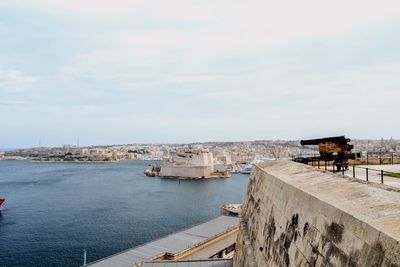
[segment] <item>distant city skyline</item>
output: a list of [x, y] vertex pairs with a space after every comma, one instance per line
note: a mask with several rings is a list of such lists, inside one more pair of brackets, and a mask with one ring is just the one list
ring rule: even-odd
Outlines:
[[[0, 147], [0, 152], [5, 151], [10, 151], [18, 149], [53, 148], [61, 148], [70, 147], [74, 148], [97, 147], [113, 147], [124, 146], [122, 147], [131, 146], [138, 146], [136, 145], [145, 146], [147, 145], [152, 146], [160, 146], [167, 145], [165, 146], [178, 145], [189, 145], [198, 144], [207, 145], [211, 143], [219, 144], [224, 143], [246, 143], [269, 142], [277, 143], [284, 142], [290, 142], [301, 141], [301, 139], [281, 139], [267, 139], [245, 140], [218, 140], [210, 141], [176, 142], [150, 142], [144, 143], [136, 142], [120, 143], [88, 144], [84, 145], [69, 143], [58, 145], [51, 145], [41, 144], [31, 146], [23, 147]], [[383, 139], [386, 143], [392, 140], [396, 142], [400, 142], [400, 140], [392, 137], [388, 138], [382, 138], [372, 139], [371, 138], [363, 139], [351, 138], [351, 143], [355, 143], [360, 144], [359, 142], [369, 141], [373, 142], [371, 144], [375, 145]], [[327, 135], [322, 137], [328, 137]], [[321, 138], [322, 136], [316, 137]]]
[[0, 149], [31, 147], [41, 146], [59, 146], [76, 143], [78, 137], [80, 146], [137, 143], [183, 143], [217, 141], [296, 140], [326, 136], [345, 135], [352, 139], [400, 139], [400, 126], [397, 122], [400, 90], [400, 3], [396, 1], [297, 1], [150, 1], [2, 0], [0, 4], [0, 130]]

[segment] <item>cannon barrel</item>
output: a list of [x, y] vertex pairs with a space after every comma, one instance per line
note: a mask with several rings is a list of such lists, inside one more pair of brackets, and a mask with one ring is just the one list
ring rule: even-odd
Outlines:
[[329, 142], [342, 145], [346, 145], [349, 141], [350, 143], [350, 139], [346, 138], [344, 137], [346, 136], [338, 136], [336, 137], [330, 137], [317, 139], [301, 140], [300, 144], [303, 146], [306, 145], [318, 145], [321, 143], [325, 143]]

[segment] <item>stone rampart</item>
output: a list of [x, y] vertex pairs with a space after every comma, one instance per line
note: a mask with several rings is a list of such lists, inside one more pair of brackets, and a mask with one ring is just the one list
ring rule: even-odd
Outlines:
[[381, 266], [400, 267], [400, 192], [393, 188], [370, 184], [349, 178], [345, 178], [338, 174], [334, 174], [317, 170], [302, 164], [284, 161], [278, 161], [254, 166], [250, 178], [246, 200], [243, 209], [233, 265], [237, 267], [258, 266]]

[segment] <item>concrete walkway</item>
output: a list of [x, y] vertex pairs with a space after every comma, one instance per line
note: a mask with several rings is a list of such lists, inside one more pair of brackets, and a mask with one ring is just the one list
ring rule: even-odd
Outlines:
[[[368, 181], [375, 183], [381, 183], [381, 170], [389, 172], [400, 173], [400, 167], [399, 163], [394, 165], [356, 165], [355, 172], [355, 178], [366, 181], [366, 168], [368, 168]], [[383, 180], [383, 184], [395, 187], [400, 188], [400, 178], [397, 178], [386, 176], [384, 172]], [[344, 172], [346, 176], [353, 177], [353, 170], [351, 165], [348, 170]]]
[[211, 257], [216, 254], [217, 251], [221, 251], [235, 244], [236, 242], [237, 235], [237, 231], [230, 233], [229, 236], [217, 241], [214, 243], [204, 248], [193, 253], [192, 253], [186, 257], [182, 258], [185, 260], [207, 259]]
[[232, 267], [233, 263], [232, 259], [213, 259], [215, 260], [211, 260], [189, 261], [170, 261], [148, 262], [144, 262], [141, 267]]
[[[222, 235], [234, 230], [235, 240], [239, 223], [239, 218], [227, 216], [219, 216], [219, 217], [185, 230], [176, 233], [132, 249], [127, 250], [103, 259], [88, 264], [85, 266], [108, 267], [132, 267], [135, 263], [139, 263], [151, 260], [155, 257], [167, 253], [175, 255], [181, 252], [196, 248], [201, 245], [206, 249], [206, 252], [214, 254], [219, 252], [220, 250], [214, 252], [207, 249], [207, 243], [210, 242], [210, 246], [214, 244], [212, 241]], [[223, 246], [225, 238], [215, 243]], [[227, 240], [229, 241], [232, 235], [228, 235]], [[197, 253], [201, 253], [200, 249]], [[217, 247], [219, 250], [220, 246]]]

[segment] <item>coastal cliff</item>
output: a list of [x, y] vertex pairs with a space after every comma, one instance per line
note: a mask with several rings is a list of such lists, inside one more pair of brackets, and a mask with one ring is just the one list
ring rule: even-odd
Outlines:
[[384, 186], [374, 185], [338, 175], [316, 170], [306, 165], [284, 161], [277, 161], [269, 163], [256, 165], [253, 169], [248, 186], [247, 196], [244, 204], [236, 247], [234, 262], [234, 267], [267, 266], [384, 266], [396, 267], [400, 266], [400, 191]]

